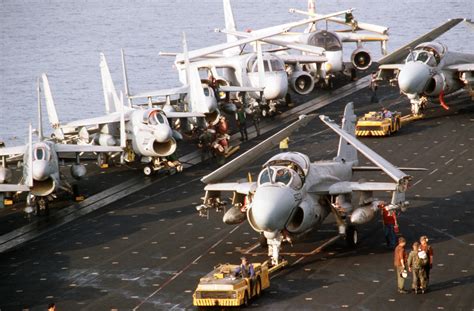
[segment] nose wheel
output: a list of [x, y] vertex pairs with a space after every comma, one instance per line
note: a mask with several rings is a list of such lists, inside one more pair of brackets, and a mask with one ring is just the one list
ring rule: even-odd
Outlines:
[[153, 173], [153, 169], [149, 166], [145, 166], [143, 169], [143, 173], [147, 176], [149, 176]]

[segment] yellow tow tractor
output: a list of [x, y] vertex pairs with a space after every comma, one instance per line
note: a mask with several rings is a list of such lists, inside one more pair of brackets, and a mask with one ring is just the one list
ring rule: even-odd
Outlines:
[[229, 264], [220, 264], [205, 276], [201, 278], [199, 283], [193, 295], [193, 305], [205, 309], [209, 307], [223, 306], [227, 307], [234, 306], [247, 306], [252, 298], [260, 296], [262, 291], [270, 286], [270, 280], [269, 275], [287, 265], [287, 261], [283, 260], [280, 264], [269, 268], [268, 261], [261, 263], [253, 263], [255, 274], [253, 280], [252, 289], [250, 285], [252, 280], [249, 278], [244, 278], [239, 276], [235, 276], [235, 272], [239, 265]]
[[400, 112], [392, 112], [392, 117], [385, 118], [383, 114], [384, 113], [372, 111], [367, 113], [362, 117], [358, 119], [356, 126], [356, 136], [388, 136], [397, 131], [401, 128], [402, 120]]

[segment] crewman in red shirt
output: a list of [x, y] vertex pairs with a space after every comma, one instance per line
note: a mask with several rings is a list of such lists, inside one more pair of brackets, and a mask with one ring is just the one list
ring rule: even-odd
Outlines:
[[395, 247], [396, 243], [396, 236], [394, 228], [397, 222], [396, 219], [396, 215], [394, 211], [388, 211], [384, 202], [383, 202], [378, 205], [381, 210], [384, 229], [384, 233], [386, 241], [388, 247], [392, 249]]

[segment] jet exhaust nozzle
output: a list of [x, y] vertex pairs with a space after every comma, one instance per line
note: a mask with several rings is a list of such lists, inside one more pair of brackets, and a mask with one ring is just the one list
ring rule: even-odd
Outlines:
[[359, 48], [355, 50], [354, 50], [352, 54], [351, 55], [351, 62], [353, 66], [359, 70], [365, 70], [369, 68], [372, 63], [372, 58], [369, 51], [363, 48]]
[[300, 71], [296, 71], [291, 74], [289, 82], [290, 82], [290, 87], [297, 93], [301, 95], [305, 95], [310, 93], [313, 90], [314, 86], [314, 81], [311, 75], [305, 71], [299, 70]]

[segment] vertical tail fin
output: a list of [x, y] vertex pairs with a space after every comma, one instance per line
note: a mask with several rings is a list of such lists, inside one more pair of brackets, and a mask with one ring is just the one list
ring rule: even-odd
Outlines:
[[198, 70], [195, 66], [191, 66], [189, 59], [188, 52], [186, 37], [185, 33], [183, 31], [183, 52], [185, 69], [186, 77], [186, 82], [189, 86], [188, 101], [190, 111], [197, 112], [208, 113], [209, 111], [205, 104], [204, 92], [202, 86], [201, 81]]
[[[339, 144], [337, 157], [333, 160], [345, 162], [354, 162], [355, 165], [357, 165], [358, 159], [357, 153], [357, 149], [355, 148], [345, 140], [341, 136]], [[346, 105], [342, 122], [342, 129], [351, 135], [355, 137], [355, 128], [356, 116], [354, 113], [354, 109], [353, 102], [351, 102]]]
[[23, 172], [25, 180], [25, 185], [29, 187], [29, 188], [33, 187], [33, 153], [32, 132], [32, 126], [30, 122], [29, 127], [29, 131], [27, 151], [25, 154], [26, 160], [24, 164], [24, 170]]
[[265, 77], [264, 64], [262, 50], [261, 42], [257, 41], [256, 44], [257, 61], [257, 65], [259, 80], [259, 86], [260, 88], [264, 88], [265, 86]]
[[125, 95], [127, 98], [129, 107], [133, 106], [132, 105], [132, 101], [130, 97], [131, 96], [129, 87], [127, 70], [124, 51], [122, 48], [121, 50], [122, 67], [123, 79], [124, 81]]
[[[309, 14], [314, 15], [316, 14], [315, 1], [316, 0], [308, 0], [307, 5], [307, 11]], [[316, 31], [316, 23], [309, 23], [307, 27], [304, 32], [307, 33], [313, 32]]]
[[120, 105], [124, 105], [120, 101], [115, 88], [105, 56], [103, 53], [100, 53], [100, 65], [104, 96], [105, 104], [106, 108], [106, 112], [109, 113], [120, 111]]
[[37, 96], [38, 116], [38, 129], [37, 127], [39, 141], [43, 141], [44, 137], [43, 133], [42, 114], [42, 110], [41, 103], [42, 105], [41, 98], [41, 92], [40, 79], [38, 76], [37, 81]]
[[[223, 0], [223, 4], [225, 20], [225, 26], [226, 30], [236, 31], [236, 27], [232, 9], [230, 2], [230, 0]], [[239, 55], [241, 50], [242, 49], [238, 46], [231, 48], [223, 51], [224, 56], [232, 56]], [[236, 35], [227, 34], [227, 42], [234, 42], [238, 40], [239, 39]]]
[[60, 129], [60, 124], [59, 120], [55, 106], [47, 75], [44, 72], [42, 75], [43, 88], [48, 116], [49, 121], [54, 131], [56, 138], [60, 140], [64, 140], [64, 134], [61, 128]]

